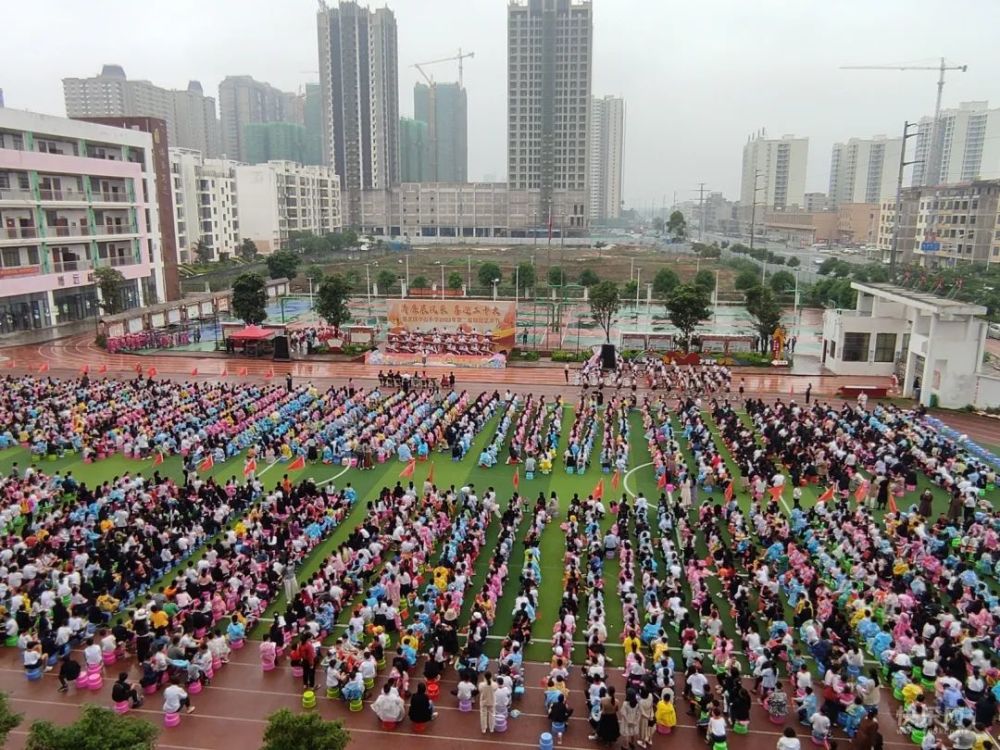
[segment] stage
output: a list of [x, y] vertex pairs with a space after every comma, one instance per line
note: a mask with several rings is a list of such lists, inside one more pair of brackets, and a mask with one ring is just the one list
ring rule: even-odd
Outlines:
[[491, 355], [475, 356], [443, 353], [395, 352], [391, 353], [378, 349], [368, 353], [365, 358], [365, 363], [369, 365], [394, 367], [401, 366], [429, 366], [440, 367], [504, 369], [506, 366], [506, 356], [501, 353], [495, 353]]

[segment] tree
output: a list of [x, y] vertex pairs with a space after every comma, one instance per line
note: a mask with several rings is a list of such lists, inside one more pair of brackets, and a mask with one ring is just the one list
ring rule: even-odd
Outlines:
[[267, 317], [266, 308], [267, 301], [266, 282], [258, 273], [244, 273], [235, 279], [232, 289], [232, 299], [231, 304], [233, 313], [247, 325], [258, 324], [264, 321]]
[[654, 277], [653, 282], [653, 290], [659, 298], [666, 299], [680, 283], [678, 275], [670, 268], [661, 268]]
[[272, 279], [285, 278], [291, 279], [295, 277], [300, 261], [300, 257], [294, 252], [290, 250], [278, 250], [267, 257], [266, 262], [269, 275]]
[[35, 721], [31, 726], [26, 744], [26, 750], [77, 750], [89, 748], [100, 748], [104, 750], [154, 750], [159, 729], [149, 722], [141, 719], [117, 714], [113, 711], [93, 704], [83, 704], [80, 718], [72, 724], [61, 726], [43, 720]]
[[621, 304], [617, 285], [611, 281], [603, 281], [591, 286], [589, 293], [589, 302], [592, 316], [594, 320], [604, 331], [606, 335], [606, 341], [610, 343], [610, 335], [611, 323]]
[[124, 308], [124, 302], [123, 295], [125, 279], [122, 273], [116, 269], [108, 266], [103, 266], [94, 270], [94, 275], [101, 299], [100, 305], [105, 315], [112, 315], [122, 312]]
[[238, 248], [237, 255], [244, 260], [253, 260], [259, 252], [254, 241], [248, 238], [244, 238]]
[[413, 279], [410, 285], [411, 289], [425, 289], [430, 288], [430, 284], [427, 278], [423, 275], [419, 275]]
[[770, 338], [779, 324], [781, 319], [782, 309], [776, 298], [773, 290], [768, 286], [758, 285], [745, 291], [745, 306], [748, 313], [754, 320], [754, 327], [759, 337], [766, 339]]
[[536, 274], [534, 265], [529, 262], [522, 262], [517, 267], [516, 279], [519, 287], [519, 291], [523, 292], [534, 287], [536, 282]]
[[207, 264], [211, 262], [213, 253], [213, 250], [211, 245], [202, 240], [198, 240], [191, 246], [191, 250], [199, 263], [203, 264]]
[[317, 713], [307, 713], [297, 714], [283, 708], [270, 715], [260, 750], [345, 750], [351, 738], [350, 733], [340, 721], [329, 721], [324, 719]]
[[687, 228], [686, 221], [682, 212], [678, 210], [674, 210], [670, 215], [666, 227], [667, 231], [675, 238], [683, 238], [686, 234]]
[[702, 288], [692, 284], [686, 284], [677, 287], [667, 300], [666, 307], [673, 325], [677, 328], [681, 335], [685, 351], [689, 348], [691, 335], [700, 323], [710, 317], [709, 296]]
[[549, 267], [547, 274], [547, 281], [550, 286], [562, 286], [564, 283], [565, 275], [563, 269], [560, 267]]
[[634, 279], [624, 283], [622, 290], [622, 295], [625, 300], [634, 300], [638, 290], [638, 284]]
[[692, 283], [696, 286], [702, 289], [709, 295], [715, 288], [715, 274], [711, 271], [704, 269], [698, 271], [695, 276]]
[[463, 278], [460, 273], [453, 271], [448, 274], [446, 285], [449, 290], [460, 290], [463, 285]]
[[307, 267], [304, 275], [315, 284], [320, 283], [325, 276], [325, 272], [321, 266], [314, 264]]
[[0, 746], [5, 746], [5, 742], [8, 734], [22, 722], [23, 716], [14, 712], [10, 709], [8, 697], [6, 693], [0, 692]]
[[600, 283], [600, 279], [596, 272], [590, 269], [584, 269], [579, 276], [579, 284], [586, 287], [591, 287]]
[[397, 282], [398, 277], [394, 272], [387, 269], [383, 269], [377, 274], [376, 281], [378, 287], [383, 293], [387, 293], [390, 288]]
[[737, 276], [734, 282], [735, 289], [743, 291], [751, 288], [759, 283], [759, 276], [756, 271], [753, 271], [748, 269], [740, 272]]
[[795, 278], [789, 271], [778, 271], [770, 276], [768, 280], [771, 288], [776, 294], [780, 294], [794, 288], [795, 284]]
[[350, 283], [340, 274], [326, 277], [320, 285], [315, 302], [315, 309], [318, 315], [338, 332], [340, 326], [352, 319], [348, 306], [348, 301], [350, 297]]
[[794, 268], [800, 266], [801, 260], [796, 256], [792, 256], [787, 259], [787, 266]]
[[480, 265], [476, 275], [480, 286], [485, 287], [492, 287], [495, 280], [499, 283], [502, 279], [502, 273], [499, 265], [493, 262], [487, 262]]
[[653, 219], [652, 224], [655, 232], [662, 234], [665, 227], [665, 223], [662, 217], [657, 217]]

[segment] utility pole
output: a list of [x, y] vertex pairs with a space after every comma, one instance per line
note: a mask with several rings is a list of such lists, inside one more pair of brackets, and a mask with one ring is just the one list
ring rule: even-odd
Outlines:
[[896, 204], [896, 210], [889, 261], [889, 274], [890, 280], [894, 280], [895, 276], [902, 217], [902, 190], [904, 167], [916, 163], [920, 160], [906, 161], [906, 143], [909, 138], [917, 136], [916, 132], [910, 133], [910, 129], [918, 127], [916, 123], [907, 122], [904, 123], [900, 160], [897, 177]]
[[699, 215], [700, 219], [699, 224], [699, 241], [704, 242], [704, 234], [706, 223], [704, 205], [705, 182], [701, 182], [699, 185]]
[[757, 203], [758, 179], [763, 176], [759, 170], [755, 170], [754, 175], [754, 179], [753, 196], [751, 216], [750, 237], [750, 243], [749, 247], [752, 251], [754, 247], [755, 229], [755, 219]]

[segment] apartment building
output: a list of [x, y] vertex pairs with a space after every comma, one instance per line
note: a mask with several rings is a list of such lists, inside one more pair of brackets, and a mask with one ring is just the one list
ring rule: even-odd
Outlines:
[[589, 183], [588, 209], [591, 223], [617, 220], [621, 214], [624, 148], [625, 104], [623, 98], [606, 96], [602, 98], [594, 97], [591, 101], [588, 179]]
[[987, 101], [960, 102], [959, 108], [941, 110], [937, 149], [933, 149], [934, 117], [924, 117], [919, 120], [913, 157], [915, 161], [911, 185], [916, 186], [931, 186], [1000, 178], [1000, 108], [990, 109]]
[[240, 236], [254, 241], [260, 253], [267, 254], [284, 247], [291, 232], [306, 231], [320, 235], [342, 229], [340, 180], [331, 168], [320, 166], [308, 166], [286, 161], [271, 161], [263, 164], [235, 166], [235, 174]]
[[164, 261], [161, 253], [153, 134], [6, 108], [0, 110], [0, 334], [54, 327], [99, 316], [101, 296], [93, 272], [102, 267], [114, 267], [126, 278], [121, 301], [126, 309], [165, 300]]
[[[185, 149], [170, 149], [170, 174], [173, 193], [173, 223], [181, 262], [194, 262], [203, 258], [217, 260], [223, 255], [234, 258], [241, 242], [236, 185], [236, 162], [228, 160], [205, 159], [199, 151]], [[200, 259], [197, 253], [199, 243], [204, 250]]]
[[836, 143], [832, 146], [829, 191], [829, 204], [832, 209], [842, 204], [855, 204], [876, 203], [895, 196], [902, 145], [902, 138], [888, 138], [882, 134], [869, 139], [852, 138], [843, 143]]
[[[256, 154], [251, 154], [246, 143], [246, 127], [253, 123], [293, 123], [302, 124], [303, 119], [296, 102], [296, 94], [282, 91], [267, 83], [258, 81], [250, 76], [226, 76], [219, 85], [219, 98], [223, 153], [227, 159], [253, 163], [257, 161]], [[268, 161], [267, 157], [259, 161]]]
[[741, 182], [740, 205], [745, 220], [749, 220], [752, 205], [778, 211], [805, 207], [805, 185], [808, 154], [808, 139], [787, 135], [777, 139], [769, 138], [762, 134], [756, 134], [749, 138], [743, 149], [743, 160]]

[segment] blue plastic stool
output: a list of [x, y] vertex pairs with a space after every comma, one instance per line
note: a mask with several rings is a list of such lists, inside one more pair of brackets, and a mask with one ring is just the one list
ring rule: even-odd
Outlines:
[[553, 750], [553, 738], [551, 733], [545, 732], [541, 734], [539, 744], [539, 750]]

